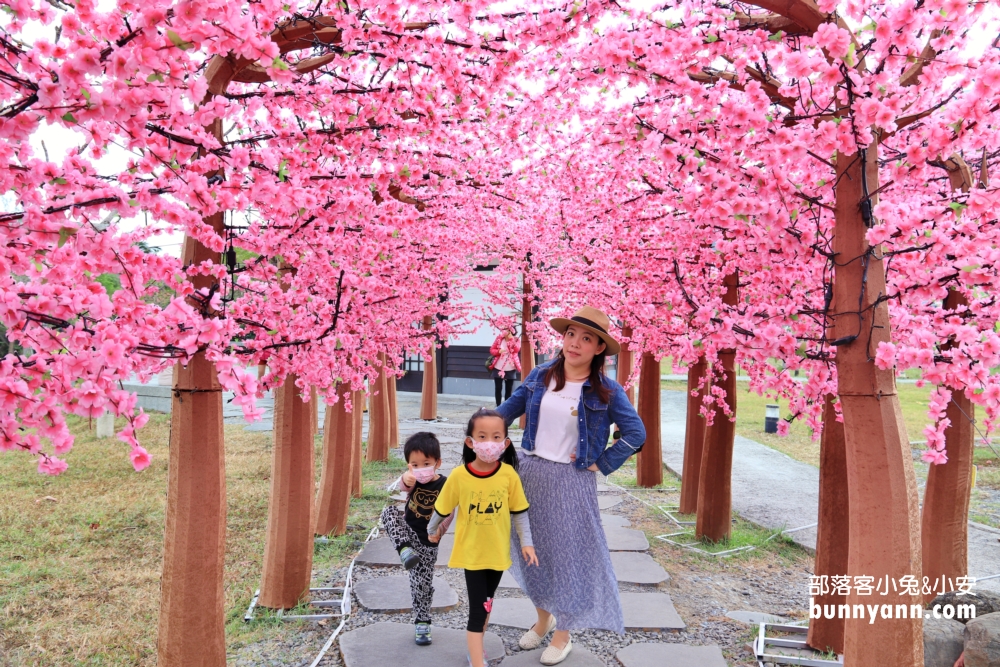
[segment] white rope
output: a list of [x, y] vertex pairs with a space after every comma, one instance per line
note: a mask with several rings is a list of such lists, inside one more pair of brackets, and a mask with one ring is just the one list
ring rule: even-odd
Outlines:
[[[317, 667], [323, 659], [345, 626], [351, 613], [351, 590], [353, 582], [353, 571], [357, 557], [360, 552], [352, 559], [345, 579], [345, 583], [341, 603], [341, 616], [342, 620], [322, 648], [319, 653], [310, 665], [310, 667]], [[376, 520], [376, 523], [369, 533], [364, 543], [365, 545], [379, 534], [378, 524]]]

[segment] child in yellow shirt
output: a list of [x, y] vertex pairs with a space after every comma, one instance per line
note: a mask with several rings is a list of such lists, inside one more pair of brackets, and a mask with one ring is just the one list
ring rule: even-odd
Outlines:
[[440, 539], [439, 525], [458, 507], [454, 547], [448, 565], [453, 568], [464, 568], [470, 606], [467, 639], [470, 667], [485, 667], [483, 640], [494, 595], [503, 572], [511, 566], [510, 533], [512, 522], [520, 539], [522, 555], [526, 563], [538, 566], [527, 515], [528, 505], [517, 470], [516, 453], [507, 435], [507, 424], [498, 412], [484, 408], [474, 414], [468, 424], [463, 455], [465, 465], [451, 472], [435, 503], [435, 511], [427, 527], [429, 539], [435, 542]]

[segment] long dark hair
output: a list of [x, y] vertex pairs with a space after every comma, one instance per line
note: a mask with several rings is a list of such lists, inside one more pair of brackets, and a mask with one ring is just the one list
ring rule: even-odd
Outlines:
[[[471, 438], [475, 428], [475, 424], [478, 419], [492, 417], [500, 418], [504, 425], [504, 438], [508, 439], [508, 425], [506, 421], [498, 411], [484, 407], [476, 411], [470, 418], [467, 425], [466, 433], [466, 437]], [[518, 458], [513, 444], [510, 442], [503, 452], [499, 460], [510, 466], [516, 471], [518, 470]], [[464, 443], [463, 450], [463, 463], [469, 464], [476, 460], [476, 455], [475, 450]]]
[[[603, 381], [607, 349], [606, 345], [604, 350], [594, 356], [591, 362], [589, 381], [590, 385], [590, 391], [594, 393], [602, 403], [609, 404], [611, 395], [610, 391]], [[561, 349], [555, 362], [547, 369], [544, 379], [545, 386], [548, 387], [554, 377], [555, 380], [554, 390], [558, 391], [564, 388], [566, 382], [565, 369], [565, 357]]]

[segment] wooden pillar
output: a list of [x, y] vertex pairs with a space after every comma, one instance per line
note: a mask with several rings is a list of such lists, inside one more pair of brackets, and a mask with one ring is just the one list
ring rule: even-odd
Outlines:
[[[945, 413], [951, 424], [945, 431], [945, 446], [948, 460], [945, 464], [929, 466], [921, 519], [921, 530], [923, 573], [931, 583], [931, 592], [923, 596], [927, 603], [935, 597], [934, 583], [944, 577], [946, 582], [967, 576], [968, 540], [968, 514], [971, 490], [971, 478], [975, 433], [973, 421], [975, 417], [975, 405], [960, 391], [954, 391]], [[960, 156], [954, 155], [945, 162], [952, 190], [966, 192], [972, 187], [973, 177], [971, 169]], [[943, 304], [945, 310], [953, 311], [968, 308], [968, 301], [962, 293], [952, 289], [948, 293]], [[950, 340], [941, 347], [946, 351], [954, 346]], [[989, 179], [981, 169], [981, 177], [984, 183]], [[984, 154], [983, 167], [987, 163]]]
[[[534, 348], [528, 332], [528, 326], [532, 321], [531, 298], [531, 285], [527, 273], [522, 276], [522, 285], [521, 334], [520, 354], [521, 372], [522, 382], [535, 367]], [[524, 430], [526, 424], [526, 414], [519, 417], [519, 427]]]
[[[696, 537], [718, 542], [729, 537], [731, 530], [731, 484], [733, 451], [735, 436], [735, 421], [725, 414], [727, 410], [735, 417], [736, 399], [735, 350], [722, 350], [718, 355], [723, 377], [714, 382], [726, 392], [725, 406], [715, 403], [713, 423], [706, 428], [699, 480], [696, 526]], [[737, 305], [738, 278], [735, 272], [724, 277], [725, 292], [723, 302], [731, 306]]]
[[322, 535], [343, 535], [346, 531], [355, 468], [354, 429], [355, 419], [353, 413], [347, 412], [346, 405], [351, 395], [350, 388], [341, 384], [337, 389], [338, 403], [326, 407], [323, 446], [322, 471], [317, 504], [317, 516], [315, 533]]
[[389, 423], [388, 384], [384, 369], [373, 371], [374, 377], [370, 380], [369, 389], [369, 427], [366, 457], [368, 462], [388, 460], [389, 438]]
[[[424, 359], [420, 419], [425, 420], [437, 420], [437, 379], [436, 356], [436, 345], [432, 345], [430, 355]], [[430, 331], [433, 326], [432, 316], [425, 316], [422, 322], [422, 328], [426, 331]]]
[[[865, 155], [836, 155], [836, 190], [833, 250], [836, 256], [830, 319], [834, 325], [828, 335], [835, 343], [839, 393], [844, 419], [850, 514], [850, 549], [848, 574], [895, 580], [905, 575], [922, 576], [917, 487], [909, 444], [896, 391], [894, 369], [877, 369], [873, 359], [879, 343], [891, 341], [884, 263], [880, 249], [869, 247], [862, 211], [865, 184], [869, 193], [878, 191], [878, 145], [869, 144]], [[847, 619], [845, 626], [845, 665], [923, 666], [922, 619], [880, 619], [874, 624], [865, 619]], [[921, 604], [922, 596], [893, 591], [879, 598], [880, 604]], [[871, 603], [870, 596], [858, 595], [856, 587], [847, 598], [848, 605]], [[869, 203], [877, 206], [877, 195]]]
[[686, 414], [686, 424], [683, 465], [679, 506], [679, 512], [683, 514], [695, 514], [697, 511], [699, 483], [706, 428], [706, 420], [700, 413], [705, 392], [700, 386], [707, 367], [704, 357], [700, 357], [698, 361], [689, 367], [687, 383]]
[[[163, 667], [225, 667], [226, 661], [223, 573], [226, 523], [225, 470], [222, 395], [214, 365], [200, 351], [183, 366], [179, 363], [174, 367], [165, 527], [158, 627], [157, 664]], [[182, 264], [194, 265], [207, 260], [220, 261], [219, 253], [211, 251], [191, 237], [185, 237], [182, 253]], [[220, 213], [205, 220], [221, 233], [224, 215]], [[208, 287], [212, 279], [196, 275], [192, 280], [196, 288]]]
[[352, 441], [352, 447], [353, 451], [352, 458], [351, 493], [353, 497], [360, 498], [363, 494], [362, 474], [363, 462], [363, 420], [366, 397], [364, 391], [352, 391], [352, 410], [351, 414], [353, 422]]
[[[836, 420], [835, 397], [829, 394], [825, 400], [821, 441], [819, 480], [819, 507], [814, 575], [827, 577], [827, 583], [834, 576], [847, 575], [850, 537], [848, 481], [843, 423]], [[807, 640], [808, 645], [822, 651], [831, 650], [838, 654], [843, 653], [845, 620], [835, 614], [833, 619], [823, 617], [810, 619]], [[846, 595], [838, 595], [831, 586], [829, 593], [820, 595], [810, 600], [810, 604], [818, 604], [821, 610], [826, 606], [846, 604]]]
[[660, 434], [660, 400], [661, 396], [660, 383], [659, 362], [651, 352], [644, 352], [641, 358], [638, 405], [638, 412], [646, 431], [646, 441], [636, 459], [637, 484], [641, 487], [649, 488], [661, 485], [663, 478], [663, 467]]
[[[623, 341], [621, 345], [621, 349], [618, 355], [617, 374], [617, 382], [624, 387], [626, 382], [633, 372], [634, 366], [634, 355], [627, 343]], [[630, 387], [625, 391], [630, 403], [636, 405], [635, 387]], [[627, 326], [622, 326], [622, 337], [629, 340], [632, 334], [631, 328]]]
[[314, 520], [313, 503], [315, 490], [314, 473], [314, 441], [315, 426], [312, 404], [303, 402], [300, 389], [295, 386], [296, 376], [289, 373], [281, 387], [275, 390], [274, 415], [274, 442], [270, 500], [259, 605], [275, 609], [289, 609], [295, 606], [307, 595], [311, 580], [313, 549]]
[[390, 449], [400, 447], [398, 403], [396, 380], [395, 374], [387, 376], [387, 393], [389, 426], [388, 433], [388, 445]]
[[934, 582], [940, 581], [942, 576], [951, 581], [968, 575], [968, 517], [971, 488], [971, 477], [975, 435], [973, 422], [976, 406], [961, 392], [955, 391], [952, 396], [952, 402], [947, 406], [946, 416], [951, 423], [944, 433], [948, 463], [929, 466], [921, 520], [923, 575], [930, 579], [932, 591], [922, 597], [926, 603], [932, 600], [941, 590], [934, 591]]

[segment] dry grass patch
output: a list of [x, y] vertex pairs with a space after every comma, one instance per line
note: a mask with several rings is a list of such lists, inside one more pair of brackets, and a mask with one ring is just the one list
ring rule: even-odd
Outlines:
[[[154, 415], [139, 436], [154, 458], [151, 467], [138, 474], [131, 468], [126, 446], [115, 439], [97, 439], [87, 420], [70, 419], [78, 443], [68, 457], [70, 470], [56, 478], [39, 475], [31, 458], [16, 453], [0, 457], [0, 554], [0, 665], [85, 665], [90, 666], [155, 665], [156, 641], [168, 455], [169, 415]], [[242, 623], [242, 616], [260, 580], [270, 483], [272, 434], [245, 432], [241, 426], [225, 426], [228, 517], [225, 574], [227, 641], [230, 649], [288, 630], [279, 622]], [[316, 550], [316, 567], [334, 567], [351, 557], [385, 500], [384, 485], [402, 463], [365, 465], [365, 497], [352, 502], [352, 532]]]

